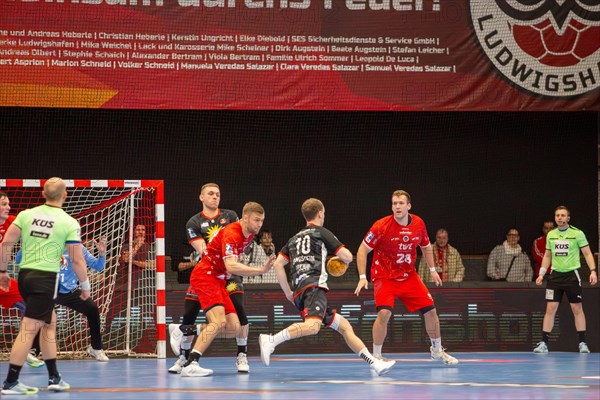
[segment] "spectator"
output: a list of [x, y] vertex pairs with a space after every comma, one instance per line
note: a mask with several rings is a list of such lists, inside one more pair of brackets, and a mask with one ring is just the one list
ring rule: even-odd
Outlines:
[[[275, 254], [275, 246], [272, 240], [272, 233], [268, 230], [262, 230], [252, 242], [241, 258], [243, 263], [253, 267], [261, 268], [264, 264], [270, 255]], [[277, 280], [275, 270], [271, 270], [263, 275], [248, 277], [244, 277], [244, 282], [251, 283], [277, 283]]]
[[488, 259], [487, 274], [490, 279], [495, 281], [526, 282], [532, 280], [532, 270], [529, 258], [523, 251], [520, 245], [518, 244], [520, 236], [517, 229], [511, 228], [506, 235], [506, 239], [501, 245], [497, 245], [492, 251]]
[[[460, 255], [457, 249], [448, 244], [448, 231], [442, 228], [436, 232], [436, 238], [435, 242], [432, 246], [436, 270], [443, 282], [463, 282], [465, 269]], [[423, 256], [419, 263], [419, 274], [424, 282], [434, 282], [430, 274], [425, 258]]]
[[[554, 221], [547, 221], [543, 223], [542, 231], [543, 235], [534, 240], [531, 252], [533, 260], [535, 271], [535, 277], [539, 276], [539, 273], [546, 248], [546, 239], [547, 235], [554, 227]], [[546, 275], [549, 276], [551, 272], [551, 266], [549, 266]]]

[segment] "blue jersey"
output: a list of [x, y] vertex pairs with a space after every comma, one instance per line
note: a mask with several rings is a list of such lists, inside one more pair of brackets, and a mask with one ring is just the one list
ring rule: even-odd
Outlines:
[[[67, 251], [64, 251], [59, 273], [59, 293], [66, 294], [71, 292], [79, 287], [79, 281], [72, 267], [72, 262]], [[105, 256], [97, 258], [90, 253], [85, 246], [82, 246], [83, 255], [87, 266], [97, 271], [102, 271], [104, 268], [106, 260]], [[16, 256], [15, 260], [17, 264], [21, 262], [21, 251], [19, 251]]]

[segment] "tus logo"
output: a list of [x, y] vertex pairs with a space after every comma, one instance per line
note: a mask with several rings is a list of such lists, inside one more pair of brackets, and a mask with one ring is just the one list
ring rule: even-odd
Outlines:
[[515, 84], [530, 92], [550, 97], [563, 97], [584, 94], [600, 87], [600, 0], [470, 0], [470, 9], [473, 28], [482, 49], [499, 72]]

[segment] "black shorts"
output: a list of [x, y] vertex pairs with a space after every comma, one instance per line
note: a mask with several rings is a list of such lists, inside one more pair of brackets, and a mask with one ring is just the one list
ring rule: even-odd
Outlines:
[[566, 293], [569, 303], [582, 303], [582, 293], [581, 280], [577, 270], [564, 273], [552, 270], [551, 274], [548, 279], [545, 297], [548, 302], [560, 302], [563, 296], [563, 293]]
[[294, 302], [304, 320], [308, 317], [316, 317], [320, 318], [325, 326], [331, 325], [335, 316], [336, 310], [328, 307], [327, 302], [326, 292], [324, 289], [316, 287], [311, 287], [306, 289], [294, 298]]
[[31, 269], [20, 269], [18, 276], [18, 283], [19, 291], [25, 302], [26, 308], [24, 315], [29, 318], [43, 321], [48, 324], [51, 322], [55, 303], [54, 300], [56, 296], [58, 287], [58, 274], [53, 272], [40, 271]]

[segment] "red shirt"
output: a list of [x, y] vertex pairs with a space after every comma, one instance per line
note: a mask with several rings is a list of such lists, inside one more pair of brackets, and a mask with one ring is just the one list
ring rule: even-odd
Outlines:
[[212, 239], [208, 244], [201, 260], [195, 269], [206, 271], [207, 274], [211, 274], [220, 279], [224, 279], [228, 278], [228, 273], [225, 266], [224, 259], [233, 256], [240, 256], [245, 250], [253, 239], [254, 235], [252, 234], [247, 237], [244, 236], [240, 222], [233, 222], [221, 229]]
[[[538, 237], [533, 243], [532, 248], [532, 256], [535, 268], [535, 277], [539, 276], [539, 273], [544, 255], [546, 250], [546, 235]], [[549, 275], [551, 272], [551, 266], [549, 266], [546, 275]]]
[[430, 244], [424, 221], [416, 215], [409, 214], [410, 222], [407, 226], [402, 226], [394, 219], [393, 215], [383, 218], [375, 222], [363, 240], [363, 244], [374, 251], [374, 255], [371, 270], [371, 279], [393, 279], [404, 280], [408, 278], [410, 273], [415, 272], [415, 263], [417, 255], [417, 246], [423, 247]]
[[19, 292], [18, 288], [18, 284], [16, 280], [11, 278], [10, 281], [10, 286], [7, 292], [1, 289], [0, 290], [0, 306], [5, 307], [3, 308], [8, 308], [12, 307], [15, 303], [19, 302], [23, 302], [23, 299]]
[[8, 216], [8, 217], [4, 224], [0, 225], [0, 243], [3, 241], [5, 234], [9, 227], [16, 218], [16, 216]]

